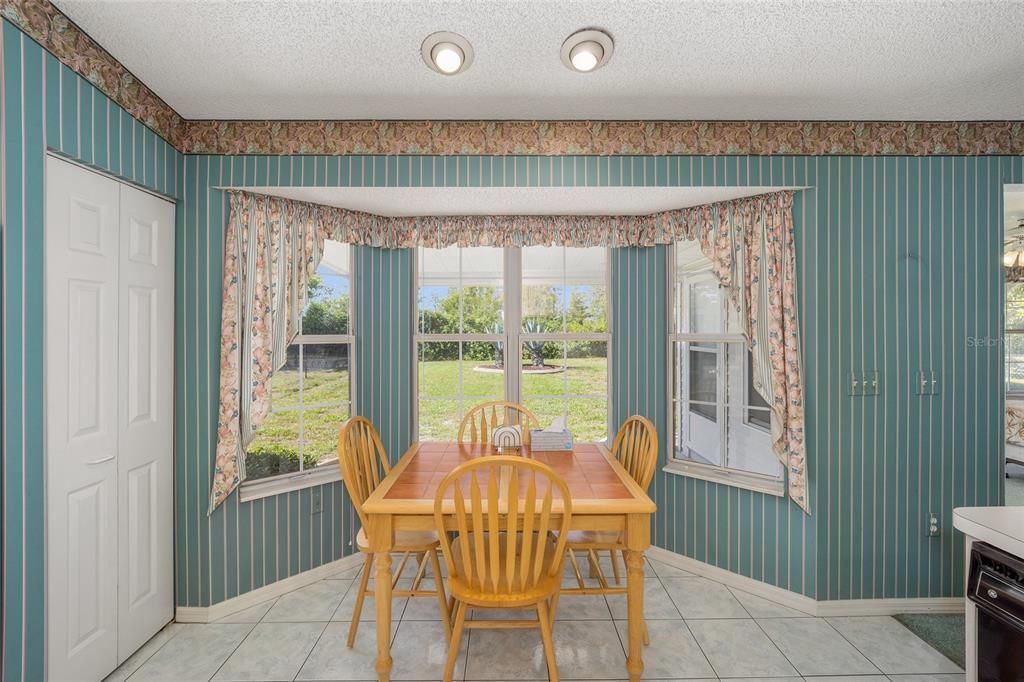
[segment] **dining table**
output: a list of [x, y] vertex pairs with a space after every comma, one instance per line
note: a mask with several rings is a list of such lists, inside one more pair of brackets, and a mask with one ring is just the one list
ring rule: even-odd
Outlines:
[[[377, 659], [375, 669], [381, 682], [389, 680], [393, 661], [391, 653], [392, 551], [396, 532], [407, 530], [437, 530], [434, 514], [436, 493], [443, 479], [459, 465], [480, 457], [514, 454], [547, 464], [566, 482], [571, 498], [570, 529], [582, 531], [620, 531], [625, 547], [628, 642], [626, 669], [630, 681], [639, 681], [644, 668], [642, 656], [644, 573], [644, 554], [650, 545], [651, 516], [656, 510], [655, 504], [619, 463], [603, 443], [575, 443], [571, 451], [538, 451], [525, 445], [515, 449], [499, 449], [490, 444], [443, 442], [414, 442], [363, 504], [367, 522], [366, 535], [374, 558]], [[453, 502], [445, 499], [441, 508], [446, 531], [456, 531]]]

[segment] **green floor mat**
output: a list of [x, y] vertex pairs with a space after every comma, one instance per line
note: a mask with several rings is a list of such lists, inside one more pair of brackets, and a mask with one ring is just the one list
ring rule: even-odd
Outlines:
[[963, 614], [896, 614], [895, 618], [917, 636], [962, 668], [965, 666], [965, 622]]

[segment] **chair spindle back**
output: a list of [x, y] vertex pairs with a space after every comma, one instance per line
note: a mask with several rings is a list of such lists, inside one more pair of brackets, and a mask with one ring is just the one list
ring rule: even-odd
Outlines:
[[657, 460], [658, 446], [657, 430], [652, 422], [643, 416], [633, 415], [622, 424], [613, 442], [612, 454], [640, 487], [646, 490], [652, 479]]
[[[477, 459], [457, 467], [441, 482], [435, 498], [434, 514], [442, 549], [450, 575], [458, 577], [485, 594], [502, 595], [530, 590], [546, 577], [560, 575], [571, 516], [571, 498], [565, 482], [547, 465], [517, 456], [495, 456]], [[443, 508], [448, 501], [454, 507], [457, 535], [453, 540], [445, 529]], [[551, 531], [557, 532], [557, 540], [552, 539]]]
[[347, 491], [364, 527], [368, 524], [361, 507], [365, 501], [390, 471], [387, 455], [373, 423], [364, 417], [356, 416], [350, 418], [343, 424], [339, 433], [338, 450], [339, 467]]
[[499, 426], [518, 425], [522, 430], [523, 444], [527, 446], [530, 442], [530, 428], [540, 428], [540, 422], [533, 413], [523, 405], [507, 401], [490, 401], [476, 405], [467, 412], [460, 425], [458, 433], [458, 442], [463, 442], [476, 443], [486, 444], [490, 442], [493, 430]]

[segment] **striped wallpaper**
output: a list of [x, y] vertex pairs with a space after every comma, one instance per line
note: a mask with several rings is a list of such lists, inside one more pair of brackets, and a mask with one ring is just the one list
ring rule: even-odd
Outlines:
[[0, 675], [4, 680], [43, 679], [44, 608], [43, 475], [43, 188], [45, 150], [49, 149], [173, 198], [179, 198], [181, 155], [4, 19], [0, 33], [0, 112], [0, 154], [3, 166], [0, 185], [0, 218], [2, 222], [3, 293], [2, 300], [3, 339], [2, 516], [3, 538], [2, 621], [3, 660]]
[[[210, 605], [347, 554], [355, 521], [340, 484], [329, 484], [242, 504], [235, 495], [209, 518], [206, 514], [215, 434], [221, 255], [226, 206], [220, 185], [379, 186], [803, 185], [795, 207], [805, 366], [812, 517], [780, 498], [659, 472], [651, 488], [660, 508], [653, 525], [656, 545], [819, 599], [948, 596], [960, 593], [962, 560], [950, 513], [957, 504], [998, 504], [1002, 499], [1000, 345], [1002, 292], [1000, 274], [1002, 184], [1024, 180], [1022, 157], [779, 157], [181, 156], [4, 20], [2, 36], [2, 96], [3, 341], [3, 607], [4, 679], [40, 679], [43, 665], [42, 524], [42, 219], [43, 151], [48, 147], [178, 199], [176, 334], [176, 518], [177, 602], [184, 607]], [[392, 458], [399, 456], [411, 437], [412, 258], [408, 251], [356, 250], [356, 408], [377, 422]], [[636, 411], [652, 418], [667, 445], [666, 249], [616, 250], [612, 263], [614, 303], [613, 409], [616, 420]], [[852, 370], [881, 372], [882, 392], [876, 397], [847, 396], [846, 383]], [[917, 397], [911, 380], [918, 369], [936, 370], [941, 376], [939, 395]], [[925, 538], [925, 515], [940, 513], [941, 536]], [[317, 496], [323, 511], [311, 514]]]

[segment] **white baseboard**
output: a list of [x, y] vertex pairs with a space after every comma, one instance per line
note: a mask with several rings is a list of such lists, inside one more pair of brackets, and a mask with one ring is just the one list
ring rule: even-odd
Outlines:
[[361, 566], [365, 559], [364, 555], [354, 554], [289, 577], [208, 607], [177, 607], [175, 611], [175, 621], [183, 623], [210, 623], [242, 610], [316, 582], [345, 569]]
[[909, 598], [833, 600], [821, 601], [738, 574], [661, 548], [651, 547], [646, 553], [649, 558], [696, 574], [813, 616], [823, 617], [845, 616], [892, 615], [903, 613], [962, 613], [964, 609], [964, 598]]
[[[766, 599], [812, 616], [825, 617], [883, 615], [893, 615], [901, 613], [963, 613], [965, 601], [961, 598], [908, 598], [835, 600], [821, 601], [726, 570], [661, 548], [651, 547], [646, 553], [649, 558]], [[365, 559], [363, 555], [355, 554], [301, 573], [208, 607], [176, 607], [175, 620], [182, 623], [210, 623], [237, 612], [316, 582], [339, 571], [360, 566]]]

